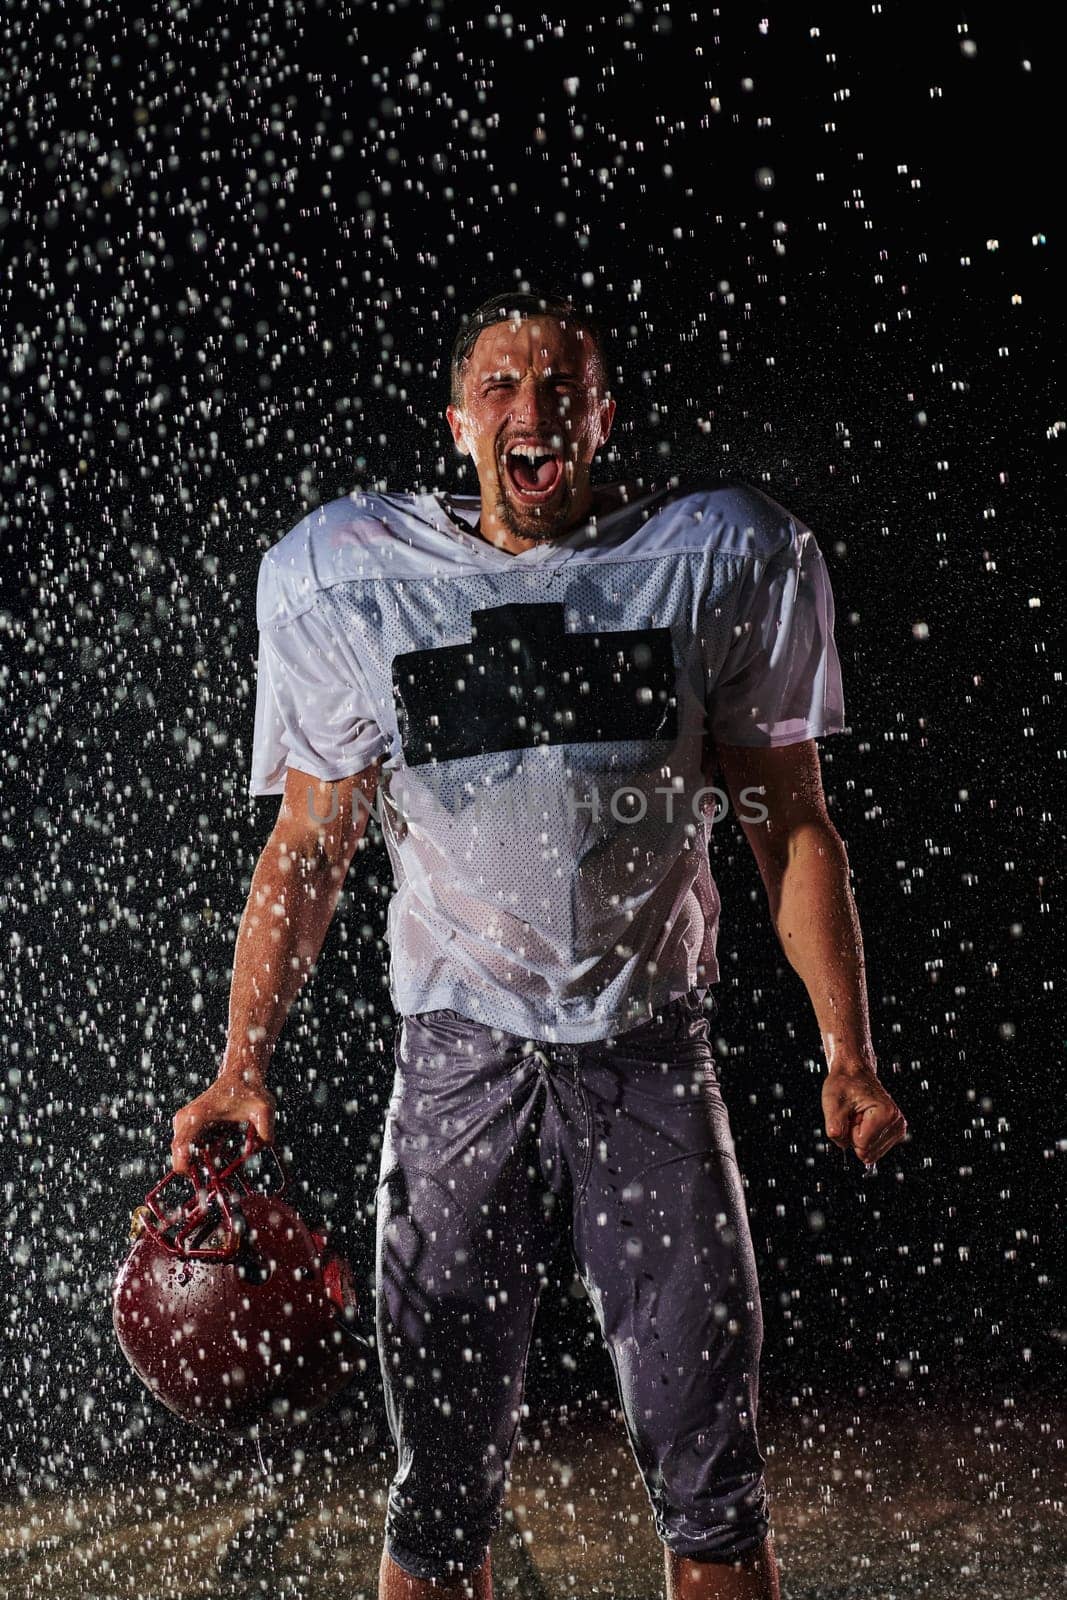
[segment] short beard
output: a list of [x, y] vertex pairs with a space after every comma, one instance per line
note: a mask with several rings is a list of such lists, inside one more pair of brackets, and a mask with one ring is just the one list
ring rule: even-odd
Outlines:
[[[540, 543], [550, 542], [568, 530], [567, 519], [573, 498], [571, 486], [565, 482], [559, 504], [552, 514], [551, 520], [547, 522], [534, 509], [524, 515], [517, 513], [498, 475], [495, 490], [495, 515], [513, 537]], [[527, 516], [531, 525], [524, 525]]]

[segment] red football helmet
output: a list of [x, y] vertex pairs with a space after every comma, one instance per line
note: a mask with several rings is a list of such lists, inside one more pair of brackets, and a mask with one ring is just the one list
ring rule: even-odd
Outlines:
[[[130, 1364], [157, 1399], [181, 1417], [203, 1428], [261, 1434], [300, 1424], [335, 1395], [364, 1364], [369, 1341], [355, 1331], [356, 1298], [350, 1264], [328, 1244], [324, 1228], [310, 1228], [280, 1196], [287, 1178], [274, 1148], [263, 1143], [250, 1123], [243, 1150], [226, 1152], [231, 1135], [216, 1136], [196, 1162], [205, 1175], [192, 1197], [176, 1210], [165, 1208], [161, 1194], [178, 1174], [172, 1168], [133, 1212], [132, 1246], [115, 1279], [111, 1298], [117, 1339]], [[280, 1181], [270, 1192], [252, 1188], [246, 1163], [268, 1150]]]

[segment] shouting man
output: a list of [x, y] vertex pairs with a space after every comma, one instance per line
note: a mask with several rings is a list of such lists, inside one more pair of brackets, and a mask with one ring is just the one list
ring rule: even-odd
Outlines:
[[845, 727], [831, 588], [813, 533], [758, 489], [709, 481], [662, 489], [590, 483], [590, 466], [612, 427], [604, 338], [588, 315], [564, 298], [505, 292], [482, 305], [461, 326], [452, 353], [448, 427], [477, 474], [480, 495], [355, 493], [312, 512], [262, 558], [258, 594], [260, 650], [251, 793], [283, 795], [278, 819], [260, 858], [237, 939], [227, 1045], [216, 1083], [174, 1117], [173, 1163], [188, 1171], [191, 1143], [209, 1122], [247, 1120], [272, 1141], [275, 1103], [265, 1077], [292, 999], [314, 964], [373, 803], [377, 805], [397, 884], [388, 915], [391, 997], [400, 1019], [377, 1197], [376, 1330], [387, 1411], [400, 1462], [390, 1490], [380, 1580], [381, 1600], [492, 1594], [489, 1552], [520, 1417], [531, 1326], [556, 1239], [565, 1236], [611, 1354], [628, 1434], [665, 1552], [668, 1600], [779, 1596], [757, 1415], [762, 1312], [742, 1184], [709, 1036], [720, 905], [708, 855], [715, 800], [734, 807], [763, 879], [773, 926], [814, 1007], [828, 1065], [821, 1098], [828, 1138], [870, 1166], [906, 1136], [906, 1121], [879, 1080], [869, 1029], [861, 939], [844, 846], [825, 809], [816, 739]]

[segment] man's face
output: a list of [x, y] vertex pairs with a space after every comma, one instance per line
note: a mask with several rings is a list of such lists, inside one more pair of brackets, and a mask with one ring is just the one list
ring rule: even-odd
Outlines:
[[560, 534], [584, 516], [590, 503], [589, 470], [595, 452], [608, 438], [616, 405], [599, 388], [597, 356], [588, 333], [549, 317], [531, 316], [491, 325], [479, 335], [464, 371], [462, 405], [449, 405], [446, 414], [457, 448], [473, 457], [482, 493], [482, 533], [488, 537], [504, 530], [517, 539], [543, 541]]

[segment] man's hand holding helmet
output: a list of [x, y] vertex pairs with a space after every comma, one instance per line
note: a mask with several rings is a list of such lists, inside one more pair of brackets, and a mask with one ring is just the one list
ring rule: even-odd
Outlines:
[[229, 1070], [224, 1066], [216, 1080], [199, 1096], [180, 1109], [173, 1118], [174, 1137], [171, 1146], [171, 1159], [174, 1170], [195, 1181], [192, 1165], [192, 1145], [204, 1143], [200, 1139], [201, 1131], [219, 1123], [251, 1123], [264, 1144], [272, 1144], [274, 1140], [276, 1097], [257, 1069], [250, 1067]]

